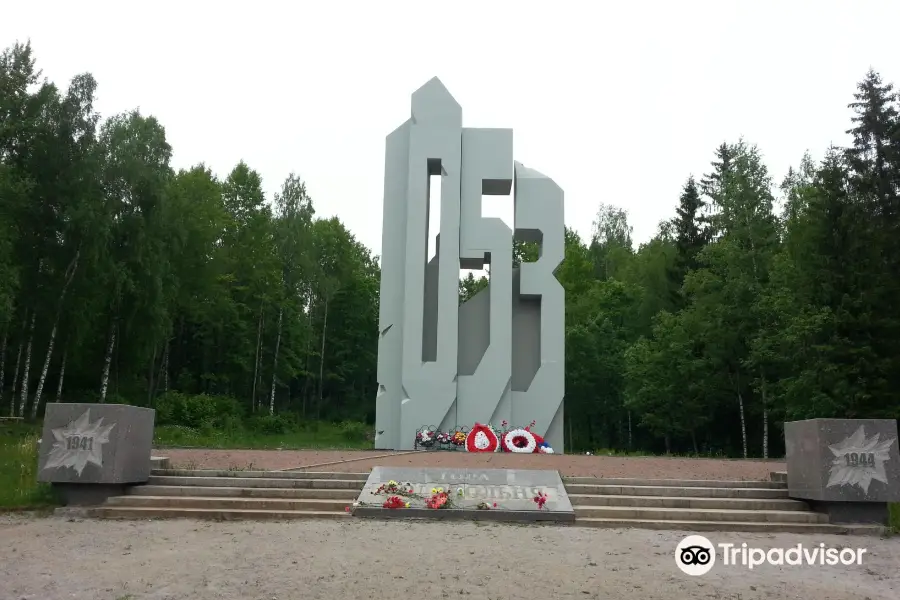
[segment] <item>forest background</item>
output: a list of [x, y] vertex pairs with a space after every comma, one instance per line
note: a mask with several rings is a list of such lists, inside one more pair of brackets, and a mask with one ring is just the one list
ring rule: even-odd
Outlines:
[[[37, 423], [48, 401], [115, 402], [156, 408], [158, 444], [217, 447], [372, 446], [378, 327], [379, 262], [372, 250], [359, 243], [338, 218], [319, 218], [302, 178], [289, 173], [275, 197], [266, 199], [259, 174], [242, 161], [225, 175], [201, 165], [175, 172], [163, 124], [137, 110], [103, 119], [93, 109], [97, 81], [86, 72], [62, 87], [43, 79], [30, 44], [16, 44], [0, 54], [0, 413]], [[625, 209], [600, 203], [589, 240], [567, 229], [565, 259], [556, 274], [566, 292], [566, 450], [765, 458], [783, 455], [783, 421], [814, 417], [899, 418], [900, 414], [900, 106], [892, 86], [871, 70], [849, 94], [851, 146], [826, 148], [820, 161], [805, 154], [782, 181], [772, 181], [760, 149], [743, 138], [710, 149], [711, 163], [672, 194], [675, 214], [662, 216], [656, 236], [635, 248]], [[461, 303], [488, 283], [470, 275], [460, 280]], [[534, 247], [516, 244], [515, 262], [534, 259]]]

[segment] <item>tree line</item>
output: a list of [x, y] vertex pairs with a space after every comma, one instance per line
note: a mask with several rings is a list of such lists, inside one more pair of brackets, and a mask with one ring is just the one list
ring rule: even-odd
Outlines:
[[[154, 407], [174, 396], [188, 404], [226, 399], [244, 415], [274, 415], [297, 420], [375, 421], [379, 261], [337, 218], [319, 219], [302, 178], [290, 173], [274, 197], [266, 199], [259, 174], [242, 161], [222, 178], [203, 165], [175, 171], [162, 123], [136, 110], [102, 120], [93, 107], [97, 83], [89, 73], [75, 76], [64, 91], [41, 77], [30, 43], [16, 43], [0, 55], [0, 412], [37, 419], [48, 401], [120, 402]], [[850, 148], [829, 148], [818, 164], [807, 154], [777, 187], [758, 148], [742, 139], [720, 145], [707, 174], [686, 179], [673, 218], [664, 219], [652, 240], [634, 249], [626, 210], [601, 203], [588, 241], [567, 229], [565, 258], [556, 275], [566, 290], [566, 425], [570, 450], [612, 449], [754, 456], [782, 453], [781, 422], [806, 417], [898, 417], [900, 307], [894, 301], [900, 285], [900, 119], [893, 87], [869, 71], [854, 96]], [[488, 283], [471, 275], [459, 281], [461, 302]], [[517, 244], [515, 262], [533, 260], [535, 248]]]

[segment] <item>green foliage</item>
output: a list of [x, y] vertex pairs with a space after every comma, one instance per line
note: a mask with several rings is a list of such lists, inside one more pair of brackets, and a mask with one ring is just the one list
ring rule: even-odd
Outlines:
[[250, 418], [247, 422], [247, 429], [252, 432], [258, 433], [264, 435], [279, 435], [287, 433], [295, 428], [296, 424], [290, 419], [284, 415], [258, 415]]
[[231, 449], [249, 448], [254, 449], [373, 449], [372, 436], [364, 434], [371, 431], [371, 426], [361, 423], [348, 422], [337, 424], [322, 422], [305, 422], [300, 424], [293, 424], [286, 431], [276, 433], [261, 431], [250, 424], [227, 432], [213, 429], [198, 429], [181, 426], [161, 426], [156, 428], [154, 443], [158, 448], [175, 447], [185, 447]]
[[[218, 175], [202, 164], [176, 172], [164, 126], [154, 117], [133, 110], [101, 120], [93, 108], [97, 82], [87, 73], [76, 75], [65, 89], [42, 79], [29, 44], [15, 44], [0, 55], [0, 368], [0, 410], [35, 420], [47, 401], [70, 400], [127, 403], [158, 408], [158, 441], [163, 444], [223, 447], [371, 446], [376, 391], [380, 273], [377, 260], [336, 217], [317, 218], [314, 201], [300, 176], [288, 174], [275, 197], [267, 198], [260, 174], [244, 161]], [[727, 140], [714, 149], [709, 172], [671, 191], [675, 214], [661, 215], [658, 234], [636, 248], [625, 209], [601, 203], [588, 241], [566, 228], [564, 259], [555, 272], [566, 293], [566, 451], [665, 452], [696, 455], [767, 456], [782, 453], [781, 423], [810, 416], [899, 418], [900, 325], [900, 112], [893, 88], [872, 71], [860, 83], [852, 100], [851, 147], [829, 149], [819, 164], [806, 154], [776, 189], [760, 149], [745, 140]], [[514, 240], [512, 266], [538, 259], [539, 244]], [[460, 301], [468, 300], [490, 283], [469, 275], [459, 282]]]
[[240, 404], [233, 398], [225, 396], [210, 396], [203, 394], [192, 395], [175, 392], [167, 392], [158, 398], [155, 405], [156, 413], [156, 424], [161, 425], [172, 425], [190, 428], [212, 427], [218, 429], [229, 429], [240, 423], [242, 412]]
[[0, 508], [21, 508], [54, 505], [57, 500], [48, 484], [37, 483], [39, 436], [33, 428], [0, 424]]

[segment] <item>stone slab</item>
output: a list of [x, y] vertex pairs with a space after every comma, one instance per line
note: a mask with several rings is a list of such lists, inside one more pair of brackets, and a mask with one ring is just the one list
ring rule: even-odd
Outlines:
[[[355, 516], [390, 518], [421, 518], [463, 520], [489, 520], [513, 522], [534, 522], [538, 521], [571, 522], [575, 520], [575, 514], [559, 473], [551, 470], [476, 469], [375, 467], [370, 474], [353, 510]], [[410, 499], [410, 508], [386, 509], [381, 506], [388, 496], [374, 494], [378, 488], [392, 480], [404, 484], [416, 494], [423, 497], [430, 497], [432, 489], [441, 488], [449, 492], [454, 507], [449, 509], [428, 509], [422, 499]], [[539, 491], [549, 497], [542, 510], [533, 500]], [[487, 510], [476, 508], [482, 501], [492, 507]]]
[[785, 434], [788, 490], [790, 497], [827, 502], [900, 502], [900, 455], [898, 451], [898, 436], [897, 421], [889, 419], [812, 419], [785, 423]]
[[119, 404], [49, 403], [46, 409], [39, 458], [38, 482], [89, 484], [121, 484], [146, 482], [150, 476], [155, 410]]

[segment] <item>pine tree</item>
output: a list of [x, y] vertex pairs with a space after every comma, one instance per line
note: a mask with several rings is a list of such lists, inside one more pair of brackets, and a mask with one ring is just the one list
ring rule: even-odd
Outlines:
[[694, 177], [690, 176], [684, 185], [675, 217], [672, 221], [672, 228], [674, 232], [676, 253], [673, 265], [666, 271], [672, 288], [673, 302], [675, 306], [681, 308], [684, 304], [684, 300], [681, 290], [686, 274], [698, 267], [698, 254], [708, 242], [708, 237], [702, 214], [706, 204], [702, 199]]
[[892, 84], [882, 82], [880, 75], [873, 70], [869, 70], [864, 79], [857, 86], [858, 91], [854, 95], [855, 101], [848, 105], [855, 113], [852, 119], [854, 127], [845, 132], [853, 136], [853, 145], [847, 151], [849, 163], [855, 174], [854, 183], [860, 191], [871, 196], [880, 215], [892, 224], [897, 214], [897, 192], [900, 174], [900, 135], [898, 131], [898, 111], [894, 104], [896, 97]]

